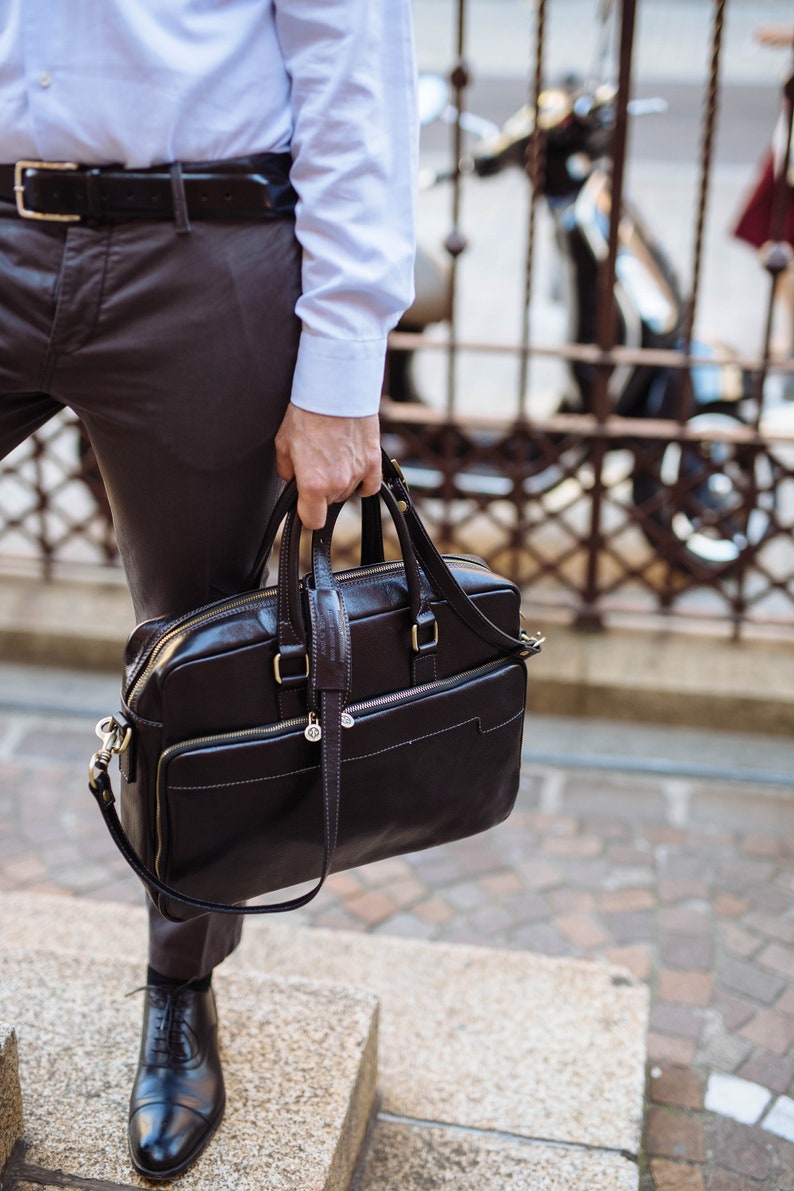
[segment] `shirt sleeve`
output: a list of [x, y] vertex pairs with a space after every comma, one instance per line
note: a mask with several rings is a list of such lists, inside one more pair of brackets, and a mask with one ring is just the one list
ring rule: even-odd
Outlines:
[[410, 0], [275, 0], [277, 34], [290, 81], [293, 124], [291, 178], [297, 194], [296, 232], [303, 251], [302, 295], [295, 308], [303, 324], [292, 390], [292, 403], [314, 412], [343, 416], [362, 416], [378, 412], [387, 335], [412, 300], [417, 146], [414, 51]]

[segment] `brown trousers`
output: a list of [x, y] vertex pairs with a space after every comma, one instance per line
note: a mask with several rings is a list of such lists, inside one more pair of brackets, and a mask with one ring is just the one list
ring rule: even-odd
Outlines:
[[[294, 310], [300, 287], [300, 255], [292, 221], [194, 222], [190, 234], [177, 235], [171, 222], [130, 221], [98, 227], [25, 222], [0, 202], [0, 459], [66, 405], [82, 418], [99, 462], [112, 508], [119, 547], [138, 620], [177, 613], [241, 590], [277, 489], [273, 440], [289, 398], [299, 332]], [[150, 906], [150, 964], [162, 973], [187, 980], [205, 974], [237, 946], [242, 918], [212, 914], [185, 924], [168, 923]]]

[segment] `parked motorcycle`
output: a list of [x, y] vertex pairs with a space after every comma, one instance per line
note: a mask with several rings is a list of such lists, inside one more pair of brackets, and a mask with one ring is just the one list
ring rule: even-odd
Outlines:
[[[725, 347], [698, 339], [690, 344], [690, 353], [704, 362], [686, 371], [641, 363], [621, 365], [611, 370], [607, 393], [609, 412], [627, 418], [677, 419], [683, 411], [693, 431], [716, 436], [718, 440], [663, 444], [651, 439], [638, 446], [631, 490], [639, 525], [659, 555], [689, 571], [724, 570], [748, 559], [768, 533], [775, 493], [767, 459], [751, 448], [718, 436], [746, 419], [750, 411], [746, 381]], [[596, 343], [600, 269], [607, 256], [612, 203], [611, 180], [605, 163], [614, 127], [616, 90], [612, 85], [580, 88], [573, 85], [548, 90], [540, 96], [537, 122], [545, 142], [541, 193], [551, 214], [560, 261], [572, 344]], [[614, 292], [616, 318], [615, 343], [633, 348], [681, 349], [685, 314], [684, 301], [671, 264], [634, 207], [622, 204]], [[520, 459], [525, 495], [541, 495], [570, 476], [587, 457], [586, 444], [566, 449], [564, 436], [554, 435], [540, 443], [529, 426], [481, 436], [493, 465], [467, 462], [464, 438], [454, 484], [461, 494], [499, 494], [500, 480], [506, 496], [513, 490], [516, 462]], [[411, 459], [411, 448], [398, 429], [408, 404], [423, 404], [413, 374], [413, 352], [391, 352], [387, 376], [384, 420], [390, 447], [402, 459], [412, 486], [422, 493], [441, 495], [442, 473], [428, 462], [435, 441], [447, 460], [455, 448], [453, 428], [428, 421], [423, 430], [421, 459]], [[483, 180], [511, 167], [525, 168], [536, 113], [525, 105], [499, 131], [476, 142], [459, 168]], [[449, 276], [445, 264], [421, 248], [417, 261], [416, 300], [399, 327], [417, 332], [450, 317]], [[558, 412], [593, 413], [598, 373], [596, 365], [576, 361], [570, 365], [570, 388], [559, 394]], [[631, 101], [631, 114], [660, 110], [659, 101]], [[414, 443], [423, 419], [415, 407], [410, 418]], [[436, 174], [436, 184], [452, 175]]]

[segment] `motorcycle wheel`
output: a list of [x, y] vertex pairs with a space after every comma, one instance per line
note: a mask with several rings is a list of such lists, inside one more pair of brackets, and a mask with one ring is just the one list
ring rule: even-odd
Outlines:
[[[633, 497], [644, 535], [659, 556], [690, 573], [727, 572], [748, 561], [770, 532], [775, 504], [773, 467], [768, 456], [755, 448], [724, 441], [668, 443], [652, 466], [638, 468], [633, 479]], [[735, 413], [722, 410], [709, 410], [690, 418], [689, 426], [706, 434], [725, 429], [742, 421]]]

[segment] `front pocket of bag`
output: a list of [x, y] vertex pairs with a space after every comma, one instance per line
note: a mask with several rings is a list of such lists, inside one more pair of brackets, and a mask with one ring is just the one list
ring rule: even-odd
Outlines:
[[[332, 867], [334, 871], [472, 835], [502, 820], [511, 810], [517, 793], [526, 682], [524, 663], [509, 658], [457, 677], [348, 708], [354, 724], [342, 732], [342, 767], [338, 841]], [[323, 813], [320, 773], [321, 746], [304, 738], [305, 721], [293, 720], [289, 724], [192, 741], [168, 749], [161, 757], [158, 774], [158, 875], [183, 893], [234, 903], [320, 877], [323, 852]]]

